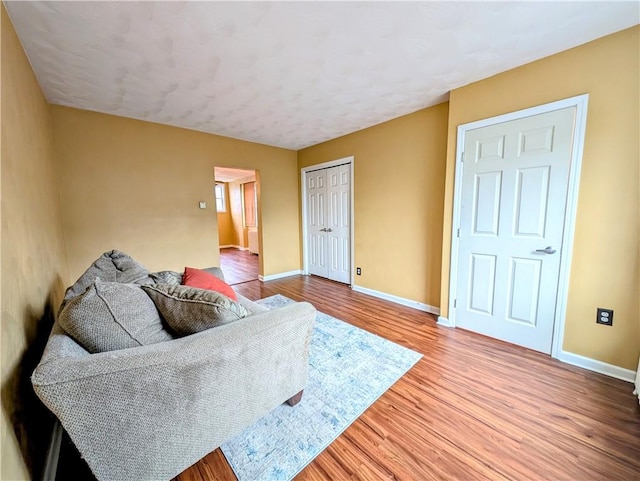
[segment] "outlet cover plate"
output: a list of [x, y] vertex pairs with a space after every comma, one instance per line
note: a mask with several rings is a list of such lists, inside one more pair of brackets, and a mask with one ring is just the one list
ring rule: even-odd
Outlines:
[[612, 326], [613, 322], [613, 315], [614, 311], [611, 309], [597, 308], [597, 314], [596, 323], [604, 325]]

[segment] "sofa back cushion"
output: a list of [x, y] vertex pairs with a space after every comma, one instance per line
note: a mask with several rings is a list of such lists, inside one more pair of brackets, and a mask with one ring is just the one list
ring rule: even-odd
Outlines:
[[164, 284], [177, 285], [182, 284], [183, 274], [173, 271], [165, 270], [167, 271], [154, 272], [150, 274], [151, 279], [157, 284]]
[[199, 289], [181, 285], [169, 285], [157, 284], [140, 286], [151, 298], [163, 318], [173, 331], [182, 336], [196, 333], [214, 327], [229, 323], [249, 315], [248, 310], [241, 304], [215, 291]]
[[94, 280], [84, 292], [68, 301], [59, 315], [59, 323], [63, 329], [89, 352], [94, 353], [129, 348], [171, 340], [173, 336], [164, 327], [159, 314], [153, 302], [138, 285], [115, 282], [104, 282], [99, 278]]
[[126, 254], [117, 250], [113, 250], [104, 253], [97, 259], [92, 264], [80, 277], [73, 285], [66, 290], [63, 302], [61, 308], [61, 311], [69, 300], [85, 292], [93, 283], [97, 278], [107, 282], [130, 283], [152, 283], [153, 281], [149, 276], [149, 271], [142, 265]]

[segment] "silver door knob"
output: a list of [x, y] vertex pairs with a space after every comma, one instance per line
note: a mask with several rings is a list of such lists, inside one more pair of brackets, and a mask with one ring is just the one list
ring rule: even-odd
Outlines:
[[546, 248], [542, 249], [537, 249], [536, 252], [541, 253], [549, 254], [553, 254], [556, 253], [556, 250], [551, 247], [553, 246], [547, 246]]

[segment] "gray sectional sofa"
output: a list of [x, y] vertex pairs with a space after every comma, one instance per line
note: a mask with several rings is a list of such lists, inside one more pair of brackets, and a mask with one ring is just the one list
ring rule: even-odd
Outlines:
[[[41, 361], [32, 375], [32, 384], [38, 396], [57, 417], [99, 481], [136, 480], [169, 480], [215, 449], [287, 399], [296, 402], [307, 381], [309, 342], [316, 311], [309, 303], [296, 303], [271, 311], [239, 295], [237, 300], [248, 311], [245, 317], [193, 334], [179, 337], [169, 331], [171, 338], [144, 345], [92, 353], [62, 327], [61, 320], [71, 317], [67, 312], [73, 300], [89, 291], [98, 277], [104, 283], [124, 283], [129, 286], [156, 285], [175, 282], [181, 275], [177, 273], [150, 273], [143, 268], [137, 272], [129, 271], [130, 257], [117, 251], [110, 251], [97, 260], [67, 293]], [[86, 316], [86, 323], [93, 323], [90, 311]], [[222, 277], [220, 269], [210, 269], [214, 273]], [[108, 305], [109, 312], [119, 308]]]

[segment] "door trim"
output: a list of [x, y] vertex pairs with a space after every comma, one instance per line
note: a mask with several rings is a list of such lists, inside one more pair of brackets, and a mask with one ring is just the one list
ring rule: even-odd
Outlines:
[[342, 158], [302, 168], [301, 171], [302, 223], [303, 268], [302, 273], [309, 276], [308, 265], [307, 226], [307, 215], [306, 184], [305, 177], [306, 173], [346, 164], [349, 164], [350, 182], [350, 261], [349, 286], [353, 287], [354, 281], [355, 268], [354, 249], [354, 156]]
[[562, 353], [570, 271], [574, 237], [580, 176], [585, 136], [588, 101], [589, 95], [585, 94], [469, 123], [458, 125], [457, 132], [453, 209], [451, 238], [450, 273], [448, 302], [449, 308], [449, 319], [440, 317], [438, 323], [452, 327], [456, 326], [456, 301], [459, 244], [457, 231], [460, 226], [460, 212], [461, 206], [463, 163], [462, 158], [467, 131], [571, 107], [576, 107], [576, 113], [572, 152], [568, 182], [567, 203], [565, 213], [559, 274], [558, 293], [555, 310], [551, 352], [552, 358], [559, 358]]

